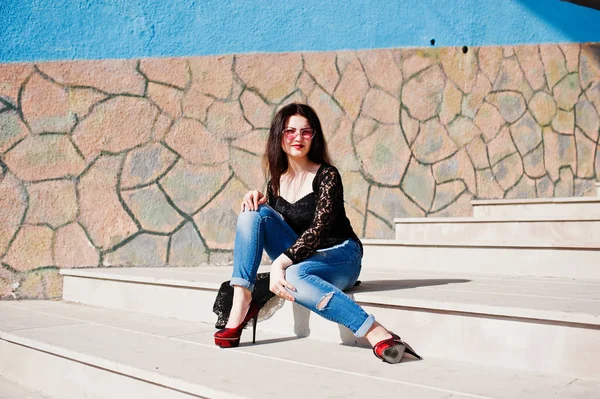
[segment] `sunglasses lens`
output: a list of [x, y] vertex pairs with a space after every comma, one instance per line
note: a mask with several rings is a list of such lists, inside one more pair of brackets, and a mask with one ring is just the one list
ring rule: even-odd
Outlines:
[[285, 129], [283, 132], [284, 136], [288, 139], [292, 139], [295, 137], [296, 133], [297, 132], [293, 129]]
[[[306, 129], [302, 129], [300, 133], [301, 137], [306, 140], [310, 140], [314, 137], [315, 133], [314, 129], [308, 128]], [[296, 130], [291, 128], [290, 128], [283, 130], [283, 133], [286, 138], [287, 139], [291, 140], [295, 138], [297, 134]]]
[[314, 137], [315, 133], [313, 129], [304, 129], [301, 134], [303, 139], [308, 140], [312, 139]]

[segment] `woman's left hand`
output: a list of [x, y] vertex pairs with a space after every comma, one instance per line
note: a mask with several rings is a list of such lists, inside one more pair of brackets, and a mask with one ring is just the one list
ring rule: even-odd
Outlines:
[[274, 262], [271, 268], [270, 277], [270, 291], [276, 295], [282, 298], [292, 302], [296, 299], [286, 290], [296, 291], [295, 287], [291, 284], [285, 279], [285, 268], [282, 267], [275, 262]]

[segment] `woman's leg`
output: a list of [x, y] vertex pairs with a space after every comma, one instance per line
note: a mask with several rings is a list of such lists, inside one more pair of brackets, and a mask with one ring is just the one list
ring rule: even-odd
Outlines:
[[377, 326], [374, 317], [366, 313], [358, 304], [341, 291], [354, 285], [361, 269], [361, 254], [359, 245], [354, 241], [348, 240], [341, 244], [324, 250], [320, 250], [302, 262], [293, 265], [286, 269], [286, 279], [296, 288], [295, 292], [289, 291], [295, 298], [296, 302], [327, 319], [343, 325], [350, 329], [358, 337], [363, 337]]
[[226, 327], [231, 328], [238, 326], [247, 314], [251, 299], [251, 295], [264, 248], [273, 260], [296, 241], [297, 235], [276, 211], [267, 205], [261, 205], [257, 211], [246, 211], [239, 214], [237, 222], [234, 250], [234, 267], [231, 284], [234, 288], [233, 304]]
[[367, 314], [358, 304], [341, 291], [353, 286], [357, 279], [361, 268], [361, 259], [356, 242], [347, 242], [332, 248], [319, 251], [305, 261], [291, 266], [286, 271], [286, 278], [298, 291], [291, 293], [299, 304], [311, 310], [325, 318], [343, 325], [350, 329], [358, 337], [365, 337], [372, 346], [383, 340], [391, 338], [389, 331], [375, 320], [373, 316]]

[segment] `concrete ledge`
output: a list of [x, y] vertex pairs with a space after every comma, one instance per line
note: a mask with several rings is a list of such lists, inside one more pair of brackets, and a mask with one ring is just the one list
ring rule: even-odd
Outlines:
[[47, 395], [38, 391], [1, 377], [0, 378], [0, 394], [2, 399], [55, 399]]
[[560, 222], [578, 222], [587, 223], [600, 222], [600, 218], [594, 219], [575, 217], [564, 217], [543, 216], [539, 217], [462, 217], [430, 217], [408, 218], [393, 218], [394, 224], [446, 224], [450, 223], [463, 224], [473, 224], [496, 223], [500, 224], [511, 223], [537, 223]]
[[[76, 277], [117, 281], [174, 287], [193, 288], [215, 291], [218, 289], [223, 281], [223, 273], [215, 273], [216, 278], [212, 282], [210, 270], [207, 274], [202, 273], [203, 279], [201, 280], [189, 278], [185, 274], [179, 273], [183, 270], [180, 268], [125, 268], [111, 267], [113, 268], [77, 269], [62, 269], [58, 272], [64, 276]], [[183, 268], [184, 273], [192, 270], [196, 268]], [[208, 271], [211, 268], [202, 268]]]
[[562, 218], [571, 218], [600, 219], [600, 198], [596, 197], [574, 197], [572, 198], [546, 198], [503, 200], [475, 200], [471, 201], [473, 208], [473, 216], [478, 217], [531, 218], [537, 217]]
[[[478, 315], [482, 315], [540, 320], [600, 328], [600, 305], [596, 305], [596, 290], [600, 290], [600, 280], [580, 280], [549, 278], [509, 278], [500, 276], [464, 275], [460, 278], [455, 274], [447, 274], [369, 269], [360, 274], [362, 285], [351, 290], [351, 294], [357, 302], [376, 306]], [[170, 268], [127, 268], [114, 270], [110, 268], [90, 270], [73, 269], [60, 271], [64, 276], [118, 283], [193, 289], [188, 295], [204, 296], [200, 291], [211, 292], [208, 297], [214, 299], [214, 294], [222, 282], [230, 278], [231, 268], [212, 267], [208, 268]], [[67, 278], [65, 282], [65, 299], [79, 303], [78, 297], [94, 291], [92, 282]], [[103, 292], [107, 306], [115, 295], [108, 292]], [[174, 277], [186, 273], [188, 281], [180, 282]], [[209, 322], [215, 316], [208, 311], [208, 318], [196, 319]], [[73, 285], [81, 285], [85, 287], [73, 292]], [[175, 299], [166, 295], [162, 302]], [[102, 305], [100, 299], [89, 304]], [[130, 290], [140, 289], [130, 285]], [[219, 280], [218, 285], [210, 280]], [[166, 304], [173, 307], [176, 303]]]
[[[172, 319], [142, 316], [132, 313], [107, 310], [72, 304], [38, 301], [34, 302], [0, 304], [0, 374], [58, 397], [130, 398], [177, 399], [196, 397], [281, 397], [281, 391], [289, 398], [344, 396], [349, 398], [386, 397], [392, 392], [400, 392], [408, 397], [423, 398], [496, 398], [500, 399], [561, 397], [565, 398], [594, 397], [600, 394], [600, 382], [583, 376], [565, 375], [561, 371], [569, 361], [547, 364], [555, 373], [534, 373], [513, 368], [500, 368], [478, 363], [466, 363], [428, 357], [423, 361], [389, 365], [376, 360], [369, 349], [261, 332], [256, 345], [249, 344], [250, 334], [243, 334], [240, 348], [228, 350], [217, 349], [212, 342], [213, 329], [208, 325], [177, 321], [178, 327], [168, 327]], [[424, 331], [427, 340], [432, 340], [431, 332], [445, 345], [453, 345], [446, 332]], [[28, 327], [22, 324], [24, 320], [34, 326], [38, 317], [43, 317], [46, 327]], [[152, 325], [162, 326], [168, 330], [148, 334]], [[256, 384], [268, 375], [272, 378], [270, 384]], [[512, 357], [518, 362], [520, 354], [508, 353]]]
[[[34, 363], [45, 364], [45, 369], [61, 370], [60, 374], [52, 373], [52, 379], [60, 380], [63, 373], [77, 378], [78, 392], [79, 397], [85, 397], [93, 393], [99, 394], [93, 390], [100, 390], [99, 385], [111, 380], [116, 386], [109, 390], [114, 397], [135, 397], [141, 398], [152, 397], [180, 398], [193, 397], [237, 397], [228, 395], [224, 392], [199, 385], [192, 387], [184, 381], [179, 381], [157, 372], [135, 367], [98, 356], [91, 355], [83, 351], [70, 350], [62, 346], [49, 344], [39, 340], [29, 339], [17, 334], [3, 333], [0, 337], [0, 353], [13, 358], [19, 358], [21, 364], [27, 364], [28, 369], [35, 369]], [[39, 378], [43, 375], [48, 379], [48, 373], [38, 369], [39, 373], [36, 377], [31, 376], [25, 381], [32, 386], [37, 386], [33, 378]], [[52, 394], [60, 397], [66, 393], [59, 387], [54, 386], [52, 390], [45, 386]], [[90, 377], [83, 375], [91, 372], [99, 375], [93, 376], [98, 379], [88, 386]], [[21, 379], [13, 370], [13, 378]], [[127, 351], [128, 347], [122, 347], [121, 350]], [[129, 392], [126, 396], [122, 392]]]
[[417, 270], [427, 272], [434, 272], [459, 274], [482, 274], [486, 275], [527, 276], [593, 279], [600, 280], [600, 267], [598, 267], [599, 243], [581, 243], [565, 245], [565, 243], [530, 245], [514, 243], [474, 243], [428, 242], [422, 241], [413, 243], [394, 240], [363, 240], [364, 248], [363, 266], [366, 270], [371, 267], [392, 270]]
[[553, 198], [535, 198], [513, 199], [504, 199], [482, 200], [472, 200], [471, 203], [474, 206], [497, 205], [506, 205], [529, 204], [551, 204], [574, 203], [595, 203], [600, 204], [600, 198], [594, 197], [555, 197]]
[[443, 248], [468, 248], [479, 249], [483, 248], [496, 249], [523, 249], [538, 250], [542, 251], [547, 250], [584, 250], [595, 251], [600, 249], [600, 242], [565, 242], [561, 241], [530, 244], [517, 242], [511, 243], [496, 241], [482, 242], [484, 241], [475, 242], [471, 241], [467, 242], [453, 242], [449, 240], [439, 240], [435, 241], [429, 240], [407, 240], [385, 239], [360, 239], [364, 246], [375, 247], [393, 247], [400, 248], [404, 247]]
[[[449, 218], [445, 221], [442, 217], [431, 220], [427, 218], [405, 220], [395, 219], [395, 239], [402, 242], [417, 242], [450, 243], [467, 245], [481, 243], [496, 243], [513, 247], [536, 246], [550, 245], [554, 247], [577, 247], [589, 248], [600, 247], [595, 243], [600, 243], [600, 219], [595, 220], [589, 219], [560, 219], [552, 220], [537, 218], [532, 218], [528, 220], [519, 220], [499, 218]], [[585, 243], [582, 247], [579, 243]]]
[[[423, 355], [545, 372], [557, 372], [589, 377], [592, 372], [600, 374], [600, 363], [597, 369], [589, 365], [591, 357], [600, 355], [600, 308], [599, 304], [600, 281], [566, 278], [551, 278], [445, 273], [400, 270], [381, 270], [365, 268], [360, 278], [362, 285], [348, 292], [367, 312], [375, 315], [379, 321], [419, 347]], [[181, 270], [157, 269], [121, 269], [117, 280], [111, 280], [109, 275], [101, 276], [103, 270], [90, 270], [88, 276], [84, 277], [85, 271], [77, 271], [78, 276], [64, 275], [64, 299], [86, 304], [198, 322], [215, 323], [216, 317], [212, 311], [216, 290], [167, 285], [179, 274], [202, 281], [206, 271], [206, 282], [223, 281], [229, 278], [232, 269], [212, 267]], [[307, 337], [350, 345], [364, 345], [363, 341], [356, 339], [349, 330], [328, 321], [295, 304], [287, 303], [269, 319], [258, 322], [261, 330], [289, 336]], [[138, 282], [140, 272], [148, 273], [148, 280], [155, 280], [152, 284]], [[567, 342], [576, 342], [586, 350], [573, 351], [572, 344], [562, 345]], [[125, 282], [127, 271], [132, 271], [131, 282]], [[575, 361], [586, 353], [584, 361]], [[443, 330], [443, 340], [436, 335]]]

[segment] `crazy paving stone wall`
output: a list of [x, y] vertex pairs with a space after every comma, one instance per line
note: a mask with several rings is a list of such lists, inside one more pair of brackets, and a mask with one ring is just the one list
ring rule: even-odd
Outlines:
[[600, 45], [545, 45], [541, 46], [378, 50], [345, 52], [268, 54], [189, 58], [11, 64], [0, 65], [0, 296], [6, 298], [58, 297], [62, 288], [58, 268], [131, 265], [148, 266], [188, 266], [229, 263], [240, 199], [248, 189], [265, 187], [260, 160], [271, 119], [279, 106], [295, 101], [310, 103], [321, 116], [333, 161], [343, 174], [347, 214], [360, 237], [393, 237], [393, 217], [454, 216], [471, 214], [471, 199], [593, 195], [594, 181], [600, 177], [599, 133], [600, 123]]

